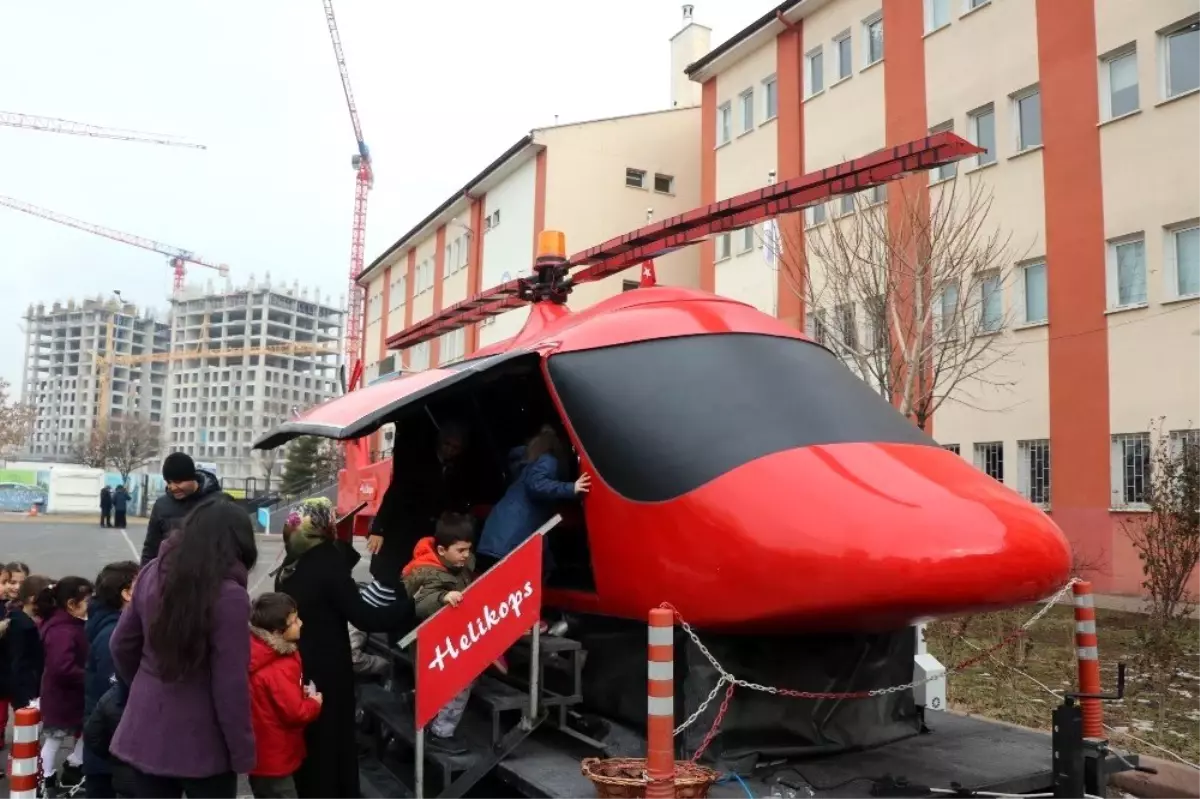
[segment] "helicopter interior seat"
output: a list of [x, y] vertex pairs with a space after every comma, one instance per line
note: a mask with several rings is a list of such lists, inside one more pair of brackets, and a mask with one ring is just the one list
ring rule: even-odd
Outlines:
[[[556, 428], [567, 451], [562, 480], [573, 481], [578, 477], [579, 462], [539, 368], [527, 366], [503, 371], [465, 391], [449, 391], [430, 400], [419, 414], [410, 414], [404, 424], [406, 436], [401, 434], [401, 424], [397, 423], [396, 442], [411, 441], [418, 446], [436, 446], [434, 420], [455, 419], [467, 427], [470, 441], [466, 455], [484, 475], [487, 488], [474, 513], [481, 529], [487, 513], [507, 488], [509, 473], [508, 454], [513, 447], [523, 445], [547, 422]], [[584, 515], [578, 502], [563, 502], [555, 510], [563, 516], [563, 522], [545, 539], [556, 565], [546, 582], [549, 586], [590, 592], [595, 590]]]

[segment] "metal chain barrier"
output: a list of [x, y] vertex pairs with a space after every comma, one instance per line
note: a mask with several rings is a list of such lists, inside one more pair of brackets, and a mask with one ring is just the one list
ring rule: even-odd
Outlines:
[[839, 692], [804, 691], [763, 685], [738, 678], [726, 670], [705, 645], [691, 626], [670, 603], [663, 602], [659, 607], [673, 611], [677, 622], [700, 652], [720, 675], [719, 680], [695, 712], [674, 730], [673, 735], [678, 736], [702, 716], [724, 687], [725, 693], [711, 727], [690, 761], [696, 763], [714, 738], [727, 711], [734, 692], [737, 687], [790, 698], [820, 700], [863, 699], [906, 691], [971, 667], [1018, 638], [1027, 634], [1028, 630], [1048, 613], [1072, 588], [1079, 578], [1072, 578], [1024, 623], [993, 646], [981, 650], [975, 655], [949, 668], [942, 674], [884, 688]]

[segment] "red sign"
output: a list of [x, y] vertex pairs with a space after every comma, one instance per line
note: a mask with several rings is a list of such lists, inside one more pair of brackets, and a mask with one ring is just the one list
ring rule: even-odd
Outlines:
[[458, 607], [445, 607], [433, 615], [416, 630], [416, 726], [420, 728], [430, 721], [445, 704], [482, 673], [540, 619], [542, 600], [542, 575], [543, 535], [536, 533], [470, 585]]

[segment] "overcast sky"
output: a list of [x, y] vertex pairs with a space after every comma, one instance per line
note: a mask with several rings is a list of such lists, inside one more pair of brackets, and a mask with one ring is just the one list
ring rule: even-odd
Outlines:
[[[346, 291], [354, 181], [350, 160], [354, 142], [320, 0], [76, 0], [7, 0], [0, 4], [0, 110], [178, 135], [208, 146], [206, 151], [78, 137], [0, 127], [0, 193], [80, 219], [191, 250], [208, 260], [229, 264], [235, 282], [253, 275], [318, 287], [336, 299]], [[669, 105], [669, 38], [681, 27], [681, 4], [672, 0], [461, 0], [451, 3], [419, 3], [400, 0], [336, 0], [335, 8], [367, 143], [375, 161], [376, 181], [368, 208], [367, 263], [534, 126], [659, 109]], [[119, 291], [129, 300], [165, 309], [172, 276], [164, 257], [0, 207], [0, 321], [13, 345], [0, 350], [0, 371], [19, 391], [24, 342], [21, 319], [29, 304]], [[712, 27], [715, 45], [775, 5], [773, 0], [698, 0], [695, 19]], [[192, 266], [190, 280], [216, 274]]]

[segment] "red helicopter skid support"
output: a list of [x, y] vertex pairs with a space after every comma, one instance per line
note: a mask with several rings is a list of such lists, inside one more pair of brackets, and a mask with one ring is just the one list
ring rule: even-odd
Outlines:
[[[595, 281], [717, 234], [742, 228], [781, 214], [794, 213], [838, 195], [855, 193], [902, 178], [909, 173], [928, 170], [978, 154], [983, 150], [952, 133], [943, 132], [779, 183], [773, 184], [654, 223], [584, 251], [570, 258], [568, 268], [583, 267], [570, 277], [573, 284]], [[402, 349], [526, 304], [518, 295], [523, 279], [514, 279], [447, 308], [414, 325], [388, 341], [389, 349]]]

